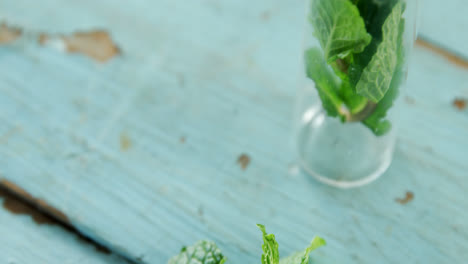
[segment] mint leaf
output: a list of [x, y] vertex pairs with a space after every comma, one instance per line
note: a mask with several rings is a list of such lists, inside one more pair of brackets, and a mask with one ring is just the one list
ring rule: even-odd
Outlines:
[[308, 264], [309, 262], [309, 256], [310, 252], [326, 244], [325, 240], [323, 238], [319, 237], [314, 237], [314, 238], [309, 246], [309, 247], [302, 251], [297, 252], [287, 257], [280, 260], [280, 264]]
[[279, 258], [278, 243], [276, 242], [274, 234], [267, 234], [264, 226], [260, 224], [256, 224], [262, 232], [263, 234], [263, 239], [264, 243], [262, 246], [263, 251], [262, 258], [261, 257], [262, 264], [279, 264]]
[[364, 51], [358, 54], [354, 54], [353, 61], [349, 67], [348, 73], [352, 86], [353, 91], [355, 91], [355, 87], [360, 79], [363, 70], [369, 63], [373, 56], [376, 52], [379, 45], [382, 41], [382, 28], [385, 21], [391, 12], [395, 4], [399, 0], [388, 0], [383, 2], [372, 0], [360, 0], [355, 3], [359, 10], [360, 14], [364, 19], [367, 31], [372, 35], [372, 42], [364, 49]]
[[[405, 74], [404, 66], [405, 62], [405, 57], [403, 43], [403, 35], [405, 23], [405, 19], [401, 19], [398, 29], [399, 29], [398, 41], [397, 60], [397, 64], [396, 69], [391, 81], [389, 89], [383, 98], [378, 104], [376, 108], [372, 114], [366, 119], [363, 122], [366, 126], [370, 128], [377, 136], [381, 136], [385, 134], [390, 130], [392, 126], [389, 120], [385, 119], [388, 111], [392, 106], [399, 93], [399, 88], [402, 84], [404, 80]], [[402, 7], [402, 13], [404, 10], [404, 4]]]
[[320, 98], [322, 102], [323, 107], [329, 116], [335, 117], [339, 115], [339, 111], [343, 104], [343, 102], [340, 98], [338, 94], [339, 89], [340, 81], [329, 67], [326, 62], [323, 56], [321, 51], [317, 48], [310, 48], [305, 52], [306, 72], [307, 76], [314, 81], [317, 90]]
[[[309, 247], [302, 251], [296, 253], [280, 261], [279, 256], [278, 245], [273, 234], [267, 234], [264, 226], [260, 224], [256, 224], [262, 232], [264, 244], [262, 246], [263, 251], [262, 258], [262, 264], [307, 264], [309, 260], [309, 256], [310, 252], [321, 246], [325, 245], [325, 240], [319, 237], [314, 237]], [[182, 248], [182, 249], [179, 255], [175, 256], [168, 261], [168, 264], [225, 264], [226, 259], [214, 242], [206, 241], [200, 241], [192, 246]]]
[[363, 96], [376, 103], [381, 100], [389, 89], [397, 66], [397, 53], [399, 46], [400, 25], [402, 20], [402, 14], [404, 9], [402, 3], [398, 2], [394, 7], [392, 11], [383, 24], [382, 33], [382, 41], [378, 46], [376, 52], [367, 66], [363, 70], [361, 77], [356, 86], [356, 91], [359, 95]]
[[342, 121], [351, 122], [360, 121], [372, 130], [374, 134], [378, 136], [386, 134], [392, 127], [390, 121], [386, 119], [387, 113], [397, 97], [404, 74], [404, 60], [402, 36], [404, 29], [404, 20], [402, 15], [405, 9], [405, 3], [401, 0], [312, 0], [310, 21], [314, 30], [314, 34], [320, 44], [323, 52], [315, 48], [308, 49], [305, 54], [307, 76], [314, 81], [324, 109], [330, 117], [340, 117]]
[[168, 264], [222, 264], [227, 260], [222, 254], [220, 250], [215, 243], [208, 241], [200, 241], [193, 245], [194, 246], [186, 247], [182, 248], [180, 254], [174, 257], [169, 260]]
[[349, 54], [362, 52], [366, 46], [370, 43], [371, 37], [366, 31], [364, 22], [359, 13], [358, 8], [348, 0], [312, 0], [310, 20], [314, 29], [314, 33], [319, 41], [324, 52], [325, 58], [328, 62], [334, 61], [338, 58], [346, 58]]
[[372, 37], [373, 42], [375, 38], [379, 43], [382, 39], [382, 27], [387, 17], [388, 17], [396, 3], [401, 0], [361, 0], [354, 4], [358, 7], [361, 16], [364, 20], [367, 31]]
[[340, 89], [339, 93], [340, 97], [344, 100], [344, 102], [350, 113], [352, 115], [358, 114], [360, 112], [366, 107], [368, 103], [368, 99], [355, 93], [351, 85], [349, 78], [346, 78], [343, 82]]

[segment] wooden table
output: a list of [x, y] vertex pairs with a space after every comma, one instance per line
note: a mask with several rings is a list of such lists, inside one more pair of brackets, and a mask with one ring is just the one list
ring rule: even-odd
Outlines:
[[[68, 230], [56, 225], [41, 224], [9, 204], [7, 196], [2, 197], [4, 208], [0, 210], [0, 263], [164, 263], [183, 246], [204, 238], [214, 240], [233, 263], [260, 263], [261, 237], [254, 223], [262, 223], [278, 237], [282, 256], [303, 248], [315, 234], [325, 237], [329, 245], [313, 254], [316, 263], [466, 263], [468, 255], [468, 111], [454, 106], [454, 98], [468, 98], [467, 6], [463, 0], [427, 0], [422, 3], [420, 37], [412, 58], [407, 93], [402, 99], [403, 111], [398, 146], [392, 166], [379, 180], [365, 187], [344, 191], [319, 184], [297, 169], [291, 118], [299, 83], [304, 0], [190, 0], [186, 1], [116, 0], [45, 0], [39, 1], [5, 0], [0, 3], [0, 19], [8, 23], [0, 33], [0, 89], [0, 178], [3, 186], [55, 216]], [[79, 242], [78, 232], [112, 251], [111, 256], [97, 252], [91, 242]], [[244, 169], [236, 162], [241, 156], [250, 161]], [[408, 195], [414, 198], [403, 204], [396, 201]]]

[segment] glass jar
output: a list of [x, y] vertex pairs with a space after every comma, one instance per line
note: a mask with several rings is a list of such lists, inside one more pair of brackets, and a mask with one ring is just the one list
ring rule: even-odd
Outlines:
[[397, 125], [399, 112], [399, 102], [407, 74], [407, 62], [416, 34], [416, 22], [417, 0], [308, 0], [304, 52], [304, 66], [305, 80], [298, 99], [299, 112], [298, 147], [300, 162], [303, 169], [318, 180], [337, 187], [347, 188], [361, 186], [376, 179], [385, 172], [391, 162], [395, 146]]

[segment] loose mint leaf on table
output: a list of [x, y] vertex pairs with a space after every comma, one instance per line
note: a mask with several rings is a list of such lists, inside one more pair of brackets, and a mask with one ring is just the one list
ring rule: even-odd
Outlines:
[[331, 62], [339, 58], [346, 58], [349, 54], [362, 52], [366, 46], [370, 43], [371, 37], [366, 31], [365, 25], [357, 7], [349, 0], [313, 0], [311, 6], [311, 13], [310, 20], [313, 27], [315, 36], [319, 41], [324, 53], [325, 58], [327, 62]]
[[[276, 242], [274, 234], [268, 234], [262, 224], [256, 224], [262, 232], [263, 241], [264, 243], [262, 246], [263, 253], [261, 257], [261, 264], [308, 264], [310, 252], [324, 245], [325, 245], [325, 240], [319, 237], [314, 237], [309, 247], [286, 258], [280, 260], [278, 248], [278, 243]], [[222, 264], [226, 262], [226, 259], [218, 248], [213, 242], [205, 241], [200, 241], [192, 246], [182, 248], [180, 254], [170, 259], [168, 264]]]
[[267, 234], [264, 226], [260, 224], [257, 224], [263, 234], [263, 239], [264, 243], [262, 246], [263, 251], [262, 260], [262, 264], [309, 264], [309, 256], [310, 252], [326, 244], [325, 239], [318, 237], [314, 237], [310, 245], [304, 250], [293, 254], [287, 257], [280, 260], [279, 258], [278, 245], [273, 234]]
[[359, 95], [363, 96], [376, 103], [380, 101], [385, 95], [389, 89], [397, 66], [398, 60], [397, 52], [401, 44], [399, 41], [402, 17], [404, 7], [402, 3], [398, 2], [394, 7], [392, 11], [383, 24], [382, 33], [382, 42], [378, 45], [377, 50], [369, 63], [364, 69], [360, 78], [356, 86], [356, 91]]
[[320, 49], [316, 48], [311, 48], [306, 51], [305, 55], [306, 71], [307, 76], [314, 81], [317, 90], [320, 98], [322, 102], [323, 107], [329, 116], [335, 117], [339, 115], [339, 111], [343, 104], [342, 100], [338, 94], [340, 82], [339, 78], [335, 76], [332, 70], [330, 69], [325, 60]]
[[281, 259], [279, 264], [308, 264], [309, 262], [309, 258], [310, 252], [324, 245], [326, 245], [326, 243], [324, 239], [320, 237], [314, 237], [314, 238], [309, 246], [309, 247], [302, 251], [297, 252], [294, 254], [285, 258]]
[[263, 253], [261, 259], [262, 264], [279, 264], [279, 258], [278, 243], [276, 242], [274, 234], [267, 234], [264, 226], [260, 224], [256, 224], [260, 229], [262, 231], [264, 244], [262, 245]]
[[194, 245], [189, 247], [185, 247], [181, 250], [180, 254], [174, 257], [169, 260], [168, 264], [223, 264], [226, 260], [226, 259], [221, 252], [221, 250], [217, 247], [215, 243], [208, 241], [199, 241]]

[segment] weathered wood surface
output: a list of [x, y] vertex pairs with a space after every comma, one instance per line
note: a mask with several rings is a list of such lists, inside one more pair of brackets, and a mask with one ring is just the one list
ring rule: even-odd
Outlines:
[[[367, 187], [345, 191], [323, 186], [297, 171], [291, 129], [300, 66], [303, 13], [303, 1], [183, 1], [71, 1], [56, 0], [28, 1], [3, 1], [0, 18], [24, 28], [23, 38], [0, 49], [0, 177], [13, 182], [62, 211], [77, 228], [120, 254], [149, 263], [164, 263], [184, 245], [205, 238], [215, 240], [234, 263], [258, 263], [261, 240], [254, 223], [260, 222], [277, 235], [281, 253], [286, 254], [303, 247], [317, 233], [327, 238], [329, 244], [314, 255], [318, 263], [461, 263], [468, 258], [467, 190], [468, 152], [468, 112], [453, 107], [454, 97], [468, 97], [468, 74], [466, 69], [421, 46], [416, 47], [408, 83], [408, 94], [401, 103], [403, 111], [399, 142], [393, 165], [381, 179]], [[105, 29], [122, 51], [105, 64], [79, 54], [67, 54], [60, 40], [41, 47], [36, 38], [40, 33], [70, 35], [76, 31], [88, 31], [94, 29]], [[447, 31], [432, 33], [424, 23], [420, 30], [430, 38], [445, 44]], [[251, 159], [244, 171], [236, 162], [243, 153]], [[405, 205], [395, 202], [411, 191], [415, 198]], [[459, 40], [446, 43], [456, 50], [464, 50]], [[456, 23], [454, 18], [447, 16], [444, 21]], [[433, 0], [428, 6], [437, 7]]]

